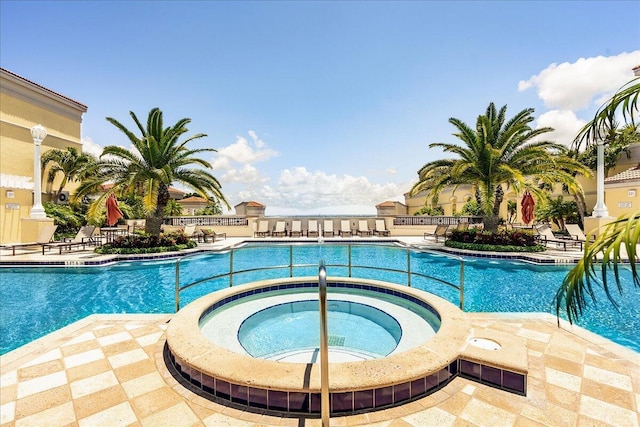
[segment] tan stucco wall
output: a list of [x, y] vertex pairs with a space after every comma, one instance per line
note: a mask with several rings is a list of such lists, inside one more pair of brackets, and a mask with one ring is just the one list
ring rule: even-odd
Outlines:
[[[41, 154], [51, 149], [64, 149], [68, 147], [74, 147], [81, 151], [81, 127], [82, 115], [86, 110], [85, 106], [16, 76], [0, 69], [0, 174], [34, 178], [34, 146], [30, 131], [35, 124], [42, 124], [47, 130], [48, 136], [42, 141]], [[0, 243], [16, 242], [21, 241], [20, 219], [28, 218], [33, 202], [32, 190], [4, 187], [0, 191]], [[52, 185], [46, 182], [47, 172], [42, 173], [42, 202], [52, 199], [49, 193], [57, 190], [62, 177], [58, 176]], [[71, 183], [65, 189], [72, 192], [78, 185]], [[14, 191], [14, 199], [6, 199], [7, 191]]]
[[640, 181], [621, 184], [606, 185], [605, 198], [605, 204], [607, 207], [610, 216], [615, 217], [640, 209]]

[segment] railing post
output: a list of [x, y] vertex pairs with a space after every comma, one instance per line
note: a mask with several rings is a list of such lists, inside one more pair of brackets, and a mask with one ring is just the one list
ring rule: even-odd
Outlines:
[[464, 261], [461, 257], [460, 262], [460, 308], [463, 312], [464, 310]]
[[232, 247], [230, 251], [230, 257], [229, 276], [229, 287], [232, 287], [233, 285], [233, 260], [234, 248]]
[[176, 263], [175, 282], [175, 312], [179, 312], [180, 298], [179, 294], [180, 290], [180, 283], [179, 279], [180, 265], [180, 259], [178, 258]]
[[289, 245], [289, 252], [290, 250], [289, 257], [289, 261], [290, 277], [293, 277], [293, 245]]
[[348, 244], [348, 277], [352, 277], [351, 267], [352, 263], [351, 258], [351, 244]]
[[326, 269], [324, 261], [321, 259], [319, 269], [319, 281], [318, 285], [319, 293], [319, 306], [320, 328], [320, 363], [321, 385], [321, 411], [322, 427], [329, 427], [330, 407], [329, 391], [328, 354], [328, 340], [327, 317], [327, 292]]
[[408, 287], [411, 287], [411, 253], [410, 249], [407, 248], [407, 273], [408, 277], [407, 279], [408, 283]]

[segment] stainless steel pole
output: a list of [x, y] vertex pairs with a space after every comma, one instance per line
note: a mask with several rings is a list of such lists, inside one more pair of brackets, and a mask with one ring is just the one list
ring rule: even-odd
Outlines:
[[323, 427], [329, 427], [330, 410], [329, 391], [328, 353], [327, 313], [327, 294], [326, 271], [324, 260], [321, 260], [319, 270], [319, 304], [320, 326], [320, 348], [321, 394], [321, 415]]
[[176, 314], [179, 310], [180, 300], [179, 294], [180, 290], [179, 276], [180, 270], [180, 259], [178, 259], [176, 263], [175, 284], [175, 310]]

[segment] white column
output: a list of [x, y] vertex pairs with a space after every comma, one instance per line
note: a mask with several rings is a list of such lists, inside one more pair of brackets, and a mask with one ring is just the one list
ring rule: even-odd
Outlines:
[[604, 150], [603, 141], [599, 140], [597, 143], [597, 199], [596, 204], [594, 208], [592, 216], [598, 218], [602, 218], [609, 217], [609, 213], [607, 208], [604, 202]]
[[41, 153], [40, 151], [41, 143], [47, 135], [47, 130], [41, 125], [39, 124], [31, 128], [31, 133], [34, 143], [34, 204], [31, 210], [30, 218], [35, 219], [47, 218], [41, 202], [41, 196], [42, 192], [41, 187]]

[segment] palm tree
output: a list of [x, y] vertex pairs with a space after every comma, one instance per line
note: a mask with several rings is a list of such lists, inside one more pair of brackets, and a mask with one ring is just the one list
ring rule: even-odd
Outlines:
[[[608, 272], [613, 269], [616, 288], [621, 294], [622, 289], [618, 266], [623, 261], [622, 249], [626, 250], [634, 285], [640, 288], [640, 278], [637, 265], [640, 261], [638, 247], [640, 239], [640, 209], [635, 211], [620, 217], [606, 227], [604, 231], [596, 237], [594, 242], [586, 245], [583, 257], [573, 269], [568, 273], [556, 294], [556, 312], [559, 317], [561, 310], [566, 310], [568, 320], [571, 322], [580, 316], [590, 301], [595, 302], [594, 285], [601, 285], [612, 305], [616, 305], [609, 285]], [[640, 100], [640, 77], [632, 80], [625, 85], [599, 109], [593, 119], [582, 128], [573, 142], [577, 150], [583, 142], [590, 146], [600, 140], [604, 140], [611, 129], [615, 128], [615, 117], [621, 113], [627, 124], [636, 125], [638, 114], [638, 104]], [[600, 265], [601, 273], [599, 280], [596, 271], [596, 265]], [[602, 263], [598, 264], [597, 255], [602, 255]], [[588, 238], [593, 237], [592, 232]]]
[[43, 173], [47, 166], [51, 164], [47, 177], [48, 183], [52, 183], [60, 172], [63, 176], [58, 189], [56, 192], [56, 197], [70, 181], [81, 181], [84, 177], [86, 171], [96, 160], [93, 155], [86, 153], [79, 152], [75, 147], [68, 147], [64, 150], [53, 149], [44, 153], [41, 159], [42, 169]]
[[[175, 183], [181, 183], [195, 191], [203, 197], [224, 202], [228, 208], [229, 206], [221, 191], [221, 186], [217, 179], [204, 169], [187, 167], [193, 165], [211, 169], [210, 163], [195, 156], [203, 152], [216, 152], [213, 148], [193, 149], [186, 148], [188, 142], [207, 136], [201, 133], [192, 136], [179, 143], [179, 138], [188, 131], [186, 125], [192, 121], [187, 118], [182, 119], [172, 126], [163, 128], [163, 114], [160, 109], [154, 108], [149, 113], [145, 128], [132, 111], [130, 115], [141, 133], [141, 137], [136, 135], [115, 119], [109, 117], [106, 119], [124, 133], [133, 146], [132, 150], [116, 146], [109, 146], [104, 149], [101, 159], [94, 169], [94, 174], [79, 187], [77, 194], [82, 195], [94, 192], [101, 185], [108, 181], [113, 181], [114, 185], [112, 191], [122, 195], [137, 193], [142, 194], [146, 215], [145, 233], [159, 235], [164, 216], [164, 212], [169, 200], [169, 186]], [[94, 204], [104, 203], [107, 195], [103, 194]]]
[[484, 213], [485, 228], [489, 231], [496, 231], [499, 221], [499, 211], [504, 195], [503, 184], [518, 191], [528, 187], [533, 193], [538, 193], [536, 186], [526, 182], [528, 175], [538, 181], [553, 183], [569, 183], [574, 187], [579, 187], [573, 175], [574, 173], [589, 174], [588, 170], [578, 162], [566, 156], [566, 150], [562, 145], [544, 140], [536, 140], [543, 134], [554, 130], [550, 128], [531, 129], [530, 124], [534, 119], [532, 109], [522, 110], [511, 119], [505, 122], [507, 106], [503, 106], [498, 112], [491, 102], [485, 114], [478, 117], [475, 130], [457, 118], [450, 118], [449, 122], [457, 128], [457, 132], [452, 134], [461, 140], [457, 143], [431, 143], [430, 148], [439, 147], [445, 151], [458, 155], [460, 159], [446, 159], [433, 161], [426, 164], [418, 171], [419, 181], [412, 187], [410, 194], [414, 196], [422, 191], [428, 191], [427, 196], [438, 194], [446, 187], [467, 184], [474, 186], [481, 207]]

